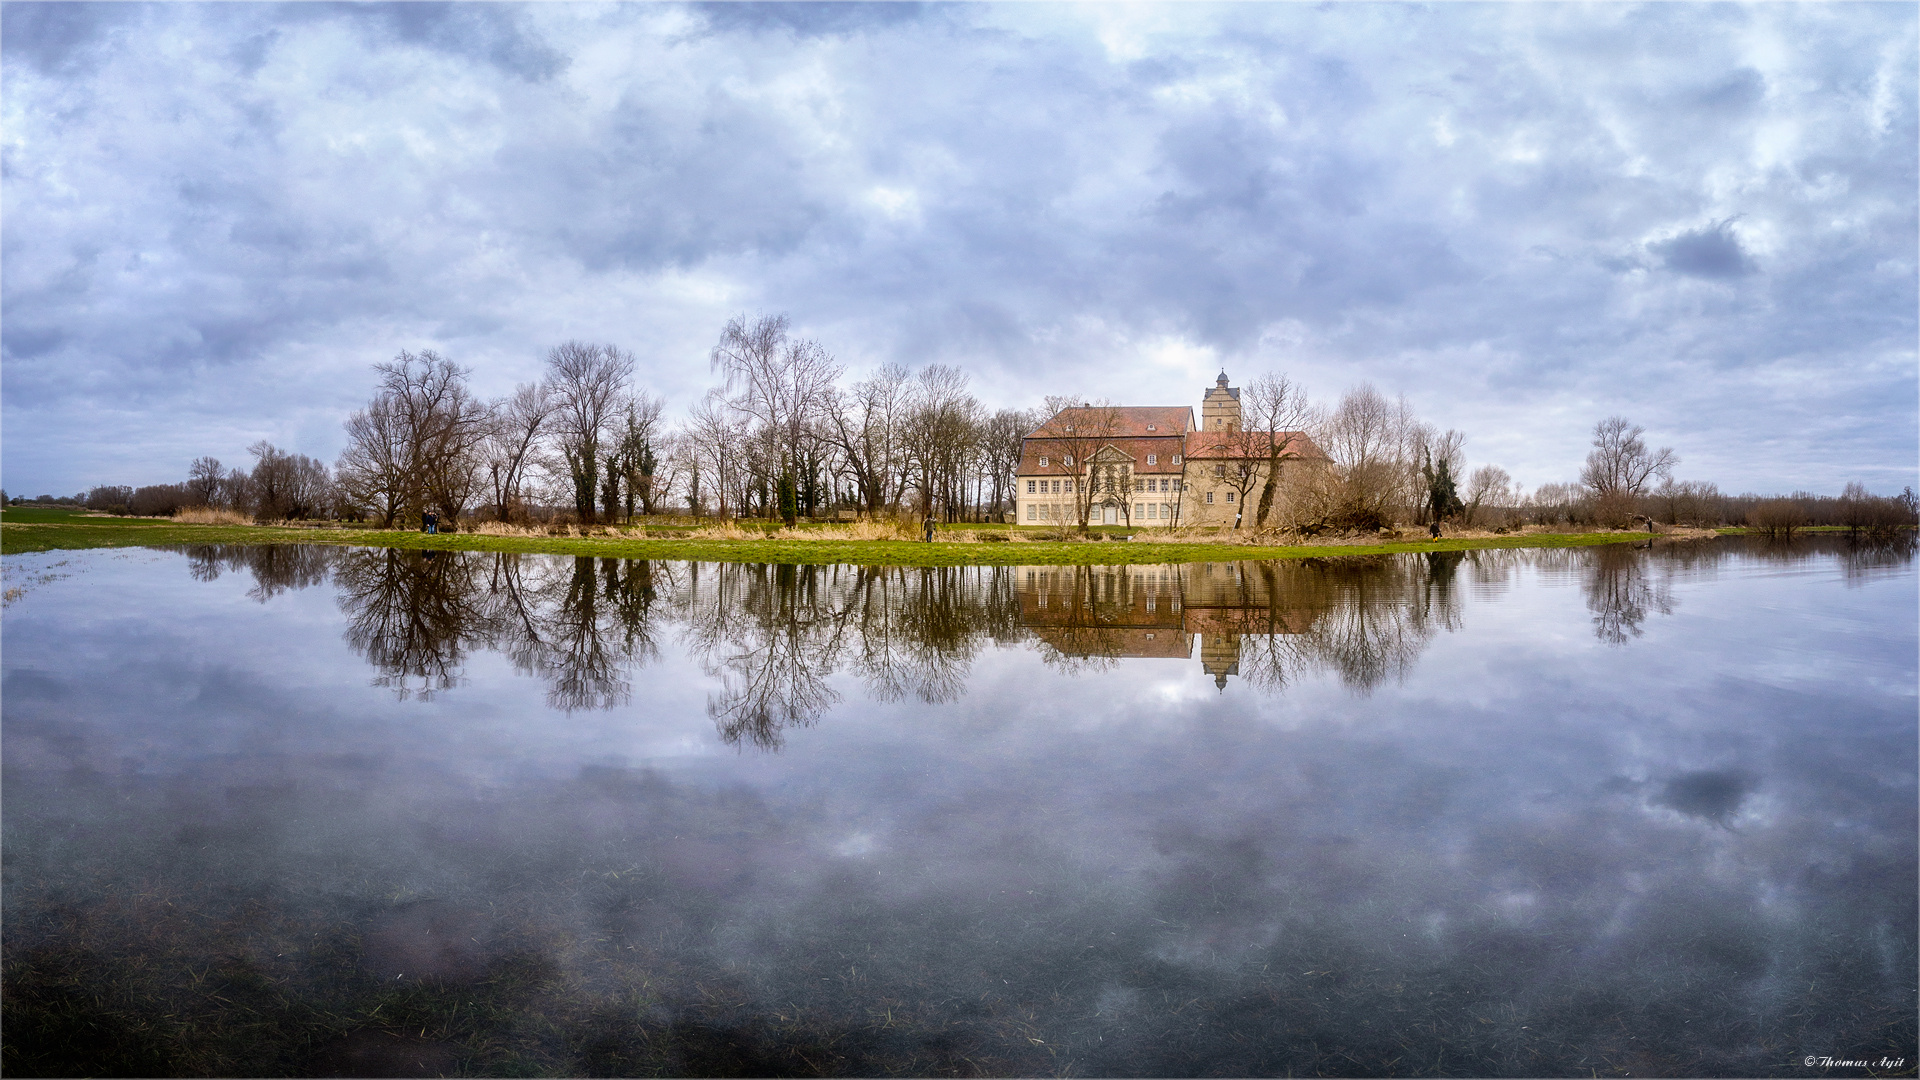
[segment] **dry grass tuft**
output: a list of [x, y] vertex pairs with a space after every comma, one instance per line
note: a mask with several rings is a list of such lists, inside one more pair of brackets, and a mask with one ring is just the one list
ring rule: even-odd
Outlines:
[[546, 526], [532, 526], [498, 521], [476, 522], [467, 530], [478, 535], [509, 537], [544, 537], [550, 534]]
[[757, 532], [751, 532], [741, 529], [733, 520], [723, 520], [716, 524], [706, 526], [692, 530], [686, 534], [689, 538], [720, 540], [744, 540], [764, 535]]
[[856, 522], [809, 529], [781, 529], [771, 534], [772, 538], [782, 540], [826, 540], [847, 541], [920, 540], [919, 529], [910, 523], [892, 520], [857, 521]]
[[206, 525], [246, 525], [252, 522], [248, 516], [235, 511], [202, 507], [180, 509], [173, 514], [171, 520], [177, 524]]

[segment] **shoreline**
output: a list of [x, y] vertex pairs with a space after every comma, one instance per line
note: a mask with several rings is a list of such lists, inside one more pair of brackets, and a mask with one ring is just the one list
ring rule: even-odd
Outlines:
[[[612, 536], [505, 536], [468, 532], [428, 535], [416, 531], [241, 525], [188, 525], [136, 519], [79, 518], [60, 522], [0, 522], [0, 554], [11, 555], [60, 550], [212, 544], [308, 544], [442, 551], [504, 552], [681, 561], [922, 566], [1002, 565], [1123, 565], [1349, 557], [1491, 549], [1584, 547], [1644, 541], [1650, 534], [1637, 531], [1523, 534], [1351, 543], [1290, 545], [1122, 540], [921, 541], [770, 538], [738, 539]], [[1655, 542], [1673, 543], [1749, 532], [1743, 529], [1701, 530], [1651, 536]]]

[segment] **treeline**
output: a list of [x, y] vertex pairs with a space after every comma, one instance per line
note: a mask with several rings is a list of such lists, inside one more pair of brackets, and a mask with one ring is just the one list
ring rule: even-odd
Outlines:
[[410, 527], [430, 511], [447, 527], [465, 518], [511, 522], [618, 523], [656, 514], [797, 519], [842, 511], [933, 516], [949, 522], [996, 520], [1013, 507], [1013, 479], [1022, 439], [1043, 417], [1020, 410], [989, 411], [970, 393], [964, 373], [938, 364], [916, 371], [890, 364], [864, 380], [842, 386], [844, 370], [818, 342], [791, 337], [785, 316], [741, 317], [728, 322], [708, 358], [718, 382], [677, 426], [665, 422], [661, 400], [636, 383], [634, 356], [614, 345], [569, 341], [548, 351], [543, 378], [496, 400], [483, 400], [470, 389], [470, 371], [429, 350], [377, 364], [374, 397], [346, 421], [347, 446], [333, 468], [261, 443], [252, 472], [220, 471], [212, 458], [206, 484], [197, 461], [189, 482], [138, 490], [102, 488], [88, 504], [120, 512], [169, 513], [190, 505], [235, 510], [265, 521], [316, 515]]
[[[1022, 439], [1079, 396], [1049, 396], [1041, 410], [988, 410], [973, 396], [963, 372], [937, 363], [916, 371], [891, 363], [854, 382], [820, 342], [792, 337], [786, 316], [742, 317], [728, 321], [707, 357], [717, 384], [677, 423], [667, 422], [661, 400], [637, 382], [634, 356], [614, 345], [569, 341], [548, 350], [542, 377], [494, 400], [475, 395], [468, 370], [428, 349], [376, 364], [374, 395], [345, 422], [346, 448], [333, 466], [261, 441], [250, 448], [252, 468], [229, 468], [211, 456], [194, 461], [184, 482], [143, 487], [101, 486], [77, 499], [90, 509], [163, 516], [200, 508], [259, 520], [342, 519], [411, 528], [432, 512], [447, 529], [463, 521], [617, 523], [663, 514], [796, 520], [847, 512], [996, 522], [1013, 509]], [[1414, 525], [1501, 529], [1530, 525], [1621, 528], [1650, 521], [1676, 525], [1752, 524], [1773, 530], [1828, 524], [1881, 530], [1915, 524], [1915, 495], [1873, 496], [1854, 483], [1839, 497], [1723, 495], [1710, 483], [1677, 480], [1673, 450], [1648, 448], [1641, 428], [1618, 416], [1600, 422], [1579, 480], [1523, 491], [1498, 464], [1466, 465], [1464, 433], [1419, 421], [1404, 398], [1390, 400], [1365, 383], [1323, 408], [1280, 373], [1254, 377], [1241, 393], [1242, 423], [1220, 436], [1232, 445], [1214, 477], [1237, 489], [1226, 501], [1247, 509], [1232, 527], [1309, 534]], [[1325, 458], [1285, 434], [1304, 431]]]
[[[1843, 526], [1855, 531], [1883, 532], [1920, 524], [1920, 502], [1910, 486], [1895, 496], [1874, 495], [1855, 481], [1836, 497], [1797, 491], [1787, 497], [1721, 493], [1713, 483], [1676, 479], [1679, 460], [1671, 448], [1649, 448], [1643, 428], [1618, 415], [1597, 423], [1580, 477], [1572, 482], [1543, 484], [1530, 492], [1515, 484], [1506, 469], [1488, 463], [1468, 471], [1464, 458], [1465, 435], [1453, 430], [1442, 432], [1417, 420], [1403, 399], [1391, 401], [1364, 384], [1325, 412], [1308, 405], [1300, 409], [1301, 423], [1328, 455], [1328, 468], [1298, 471], [1273, 525], [1305, 532], [1443, 522], [1471, 529], [1504, 529], [1530, 525], [1621, 529], [1647, 523], [1698, 527], [1749, 526], [1776, 533], [1808, 526]], [[1253, 401], [1264, 400], [1258, 388], [1285, 379], [1270, 375], [1254, 383]]]

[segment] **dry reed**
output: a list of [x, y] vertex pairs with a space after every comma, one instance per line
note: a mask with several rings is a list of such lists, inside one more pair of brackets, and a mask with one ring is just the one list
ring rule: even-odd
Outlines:
[[177, 510], [170, 519], [177, 524], [206, 525], [246, 525], [252, 522], [247, 515], [231, 510], [202, 507], [191, 507]]

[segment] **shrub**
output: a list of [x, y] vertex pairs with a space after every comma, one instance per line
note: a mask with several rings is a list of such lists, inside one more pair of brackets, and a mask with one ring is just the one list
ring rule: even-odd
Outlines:
[[1770, 499], [1759, 503], [1750, 509], [1747, 515], [1748, 527], [1772, 537], [1790, 537], [1795, 530], [1805, 525], [1807, 516], [1798, 503], [1788, 499]]

